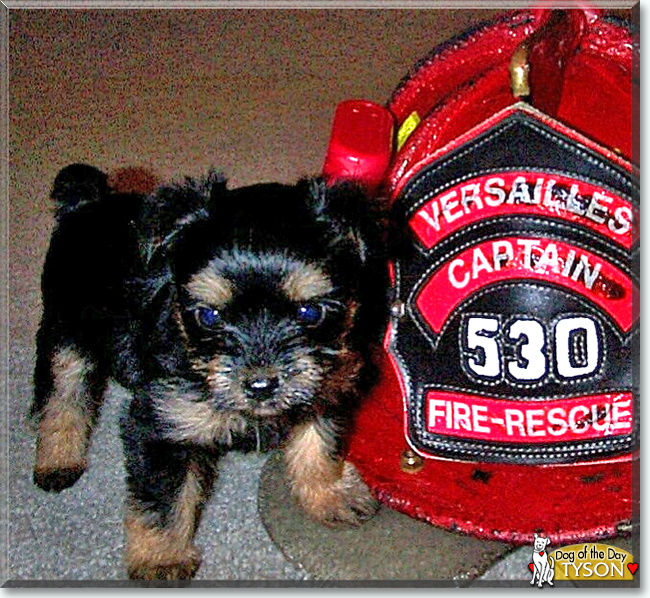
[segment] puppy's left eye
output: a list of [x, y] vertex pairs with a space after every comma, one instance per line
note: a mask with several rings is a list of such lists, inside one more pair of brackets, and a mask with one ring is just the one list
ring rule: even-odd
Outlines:
[[198, 323], [202, 328], [207, 329], [213, 329], [220, 323], [221, 319], [220, 312], [215, 309], [207, 307], [200, 307], [196, 309], [195, 316]]
[[315, 327], [321, 324], [325, 318], [326, 313], [325, 306], [312, 303], [298, 305], [297, 316], [297, 320], [302, 324], [309, 327]]

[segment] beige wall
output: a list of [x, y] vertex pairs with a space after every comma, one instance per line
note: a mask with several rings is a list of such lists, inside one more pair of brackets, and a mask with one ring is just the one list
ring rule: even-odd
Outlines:
[[10, 10], [10, 246], [12, 329], [32, 337], [40, 308], [39, 285], [40, 270], [52, 223], [48, 192], [58, 169], [72, 162], [83, 161], [109, 171], [126, 166], [146, 166], [165, 178], [200, 174], [213, 165], [227, 173], [233, 186], [268, 180], [292, 181], [306, 174], [317, 174], [322, 165], [336, 103], [357, 97], [384, 103], [407, 70], [438, 43], [495, 13], [488, 10], [117, 10], [16, 10]]

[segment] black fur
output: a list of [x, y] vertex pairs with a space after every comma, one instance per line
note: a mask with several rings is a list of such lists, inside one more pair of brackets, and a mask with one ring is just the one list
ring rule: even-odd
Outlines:
[[[261, 184], [228, 191], [224, 179], [212, 171], [203, 179], [162, 187], [150, 196], [117, 193], [109, 187], [106, 175], [91, 166], [72, 165], [59, 172], [53, 188], [57, 220], [42, 278], [44, 314], [38, 334], [33, 415], [41, 422], [50, 417], [56, 431], [59, 408], [51, 407], [62, 384], [77, 384], [86, 398], [80, 409], [93, 423], [107, 378], [113, 378], [132, 392], [133, 398], [122, 423], [131, 510], [154, 528], [165, 529], [171, 517], [179, 518], [179, 496], [191, 465], [198, 473], [207, 500], [218, 454], [231, 449], [251, 450], [278, 445], [295, 425], [315, 420], [334, 460], [341, 449], [342, 436], [337, 433], [349, 418], [355, 403], [374, 380], [371, 353], [380, 340], [386, 309], [386, 271], [378, 214], [359, 188], [349, 183], [328, 188], [321, 180], [302, 180], [297, 185]], [[232, 297], [213, 314], [187, 290], [191, 279], [204, 269], [227, 282]], [[306, 265], [324, 273], [332, 289], [307, 301], [292, 300], [284, 286], [290, 273]], [[37, 467], [34, 480], [46, 490], [59, 490], [75, 481], [84, 468]], [[197, 404], [208, 405], [211, 413], [234, 414], [232, 430], [207, 442], [208, 429], [193, 410]], [[324, 320], [313, 326], [297, 319], [297, 310], [315, 305]], [[191, 559], [179, 569], [165, 565], [162, 570], [170, 577], [192, 575], [198, 565]], [[160, 576], [159, 568], [130, 564], [132, 577]], [[64, 350], [74, 357], [68, 371], [57, 373], [56, 357]], [[219, 391], [216, 379], [223, 385], [232, 380], [237, 391]], [[55, 442], [47, 438], [44, 426], [39, 433], [39, 443]], [[65, 409], [78, 407], [68, 396]], [[205, 321], [215, 316], [218, 321], [206, 327]]]

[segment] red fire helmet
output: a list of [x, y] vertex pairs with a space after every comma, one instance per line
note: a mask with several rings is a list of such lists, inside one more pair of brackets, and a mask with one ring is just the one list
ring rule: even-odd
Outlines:
[[381, 362], [381, 381], [361, 406], [347, 453], [377, 497], [388, 506], [450, 530], [516, 543], [530, 543], [536, 531], [561, 544], [628, 534], [638, 520], [639, 187], [638, 172], [638, 36], [630, 24], [602, 10], [544, 10], [513, 11], [467, 32], [434, 49], [408, 73], [385, 106], [357, 100], [341, 103], [336, 112], [323, 174], [331, 179], [354, 178], [391, 201], [390, 265], [392, 302]]

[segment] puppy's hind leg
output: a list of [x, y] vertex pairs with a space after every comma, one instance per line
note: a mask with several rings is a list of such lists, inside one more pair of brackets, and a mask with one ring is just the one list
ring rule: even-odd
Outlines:
[[129, 495], [125, 522], [126, 540], [126, 561], [129, 579], [154, 580], [181, 580], [193, 578], [201, 563], [201, 553], [193, 542], [203, 507], [209, 497], [216, 470], [213, 466], [200, 458], [196, 459], [183, 449], [165, 444], [156, 443], [147, 446], [141, 445], [145, 452], [138, 454], [130, 453], [127, 447], [127, 463]]
[[355, 526], [374, 515], [378, 506], [353, 464], [337, 456], [335, 427], [332, 422], [322, 418], [318, 418], [312, 421], [301, 424], [294, 429], [285, 450], [285, 457], [292, 493], [302, 507], [310, 517], [328, 526], [347, 525]]
[[34, 482], [44, 490], [58, 492], [74, 484], [85, 471], [87, 464], [87, 453], [91, 430], [94, 423], [105, 387], [106, 381], [98, 372], [97, 366], [91, 358], [72, 345], [66, 345], [47, 351], [41, 344], [37, 358], [35, 377], [35, 398], [31, 413], [38, 423]]

